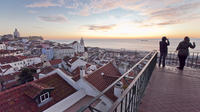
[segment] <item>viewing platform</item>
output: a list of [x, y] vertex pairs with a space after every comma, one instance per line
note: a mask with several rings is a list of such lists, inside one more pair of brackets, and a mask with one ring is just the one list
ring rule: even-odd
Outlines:
[[199, 69], [187, 68], [187, 67], [182, 71], [179, 70], [172, 66], [168, 66], [164, 68], [159, 68], [157, 67], [155, 68], [151, 78], [147, 87], [145, 91], [144, 96], [141, 103], [139, 107], [139, 112], [200, 112], [200, 105], [199, 107], [200, 101], [200, 71]]

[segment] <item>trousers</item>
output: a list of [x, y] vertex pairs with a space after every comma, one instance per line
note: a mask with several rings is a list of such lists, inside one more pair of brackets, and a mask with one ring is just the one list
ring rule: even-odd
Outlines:
[[187, 56], [183, 55], [178, 55], [179, 61], [179, 65], [180, 69], [184, 69], [186, 58], [187, 60]]
[[161, 62], [162, 60], [162, 66], [165, 67], [165, 59], [167, 55], [168, 54], [164, 52], [160, 52], [159, 65], [160, 68]]

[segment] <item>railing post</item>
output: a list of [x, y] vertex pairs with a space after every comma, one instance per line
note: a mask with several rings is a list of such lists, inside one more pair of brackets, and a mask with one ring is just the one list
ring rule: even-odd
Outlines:
[[196, 62], [196, 66], [194, 66], [198, 68], [198, 57], [199, 53], [197, 53]]

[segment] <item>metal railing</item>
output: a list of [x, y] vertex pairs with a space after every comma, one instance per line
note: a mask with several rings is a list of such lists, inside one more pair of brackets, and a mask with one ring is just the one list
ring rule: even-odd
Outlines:
[[98, 109], [93, 106], [94, 103], [116, 84], [120, 81], [124, 79], [125, 80], [130, 73], [134, 73], [134, 79], [129, 83], [128, 87], [124, 90], [122, 94], [113, 104], [109, 109], [108, 112], [136, 112], [138, 111], [138, 107], [140, 103], [143, 96], [143, 94], [147, 85], [148, 85], [149, 80], [154, 69], [157, 61], [157, 51], [153, 51], [153, 52], [148, 53], [145, 57], [136, 64], [128, 71], [125, 73], [119, 78], [104, 90], [87, 104], [79, 109], [77, 112], [83, 112], [87, 111], [94, 112], [102, 112], [101, 109]]
[[[196, 68], [200, 68], [200, 52], [191, 52], [189, 56], [187, 58], [185, 66], [187, 67]], [[178, 54], [175, 52], [169, 52], [166, 58], [166, 65], [171, 65], [178, 66], [179, 64]], [[158, 55], [158, 63], [159, 61], [159, 56], [161, 55]]]

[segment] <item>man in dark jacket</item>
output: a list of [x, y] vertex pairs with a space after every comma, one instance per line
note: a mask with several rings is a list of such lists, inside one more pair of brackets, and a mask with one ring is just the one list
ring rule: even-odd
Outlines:
[[168, 47], [166, 47], [170, 45], [170, 44], [169, 40], [164, 36], [163, 38], [162, 36], [162, 41], [160, 41], [159, 45], [160, 43], [160, 53], [159, 64], [159, 68], [161, 64], [161, 60], [162, 60], [162, 64], [164, 68], [165, 66], [165, 59], [167, 55], [168, 51]]
[[189, 47], [193, 49], [194, 47], [195, 49], [195, 45], [196, 46], [194, 42], [193, 41], [193, 46], [190, 42], [190, 38], [186, 36], [183, 41], [180, 42], [176, 50], [177, 51], [178, 51], [179, 65], [179, 67], [177, 67], [178, 69], [183, 70], [185, 65], [185, 60], [186, 62], [187, 57], [189, 54]]

